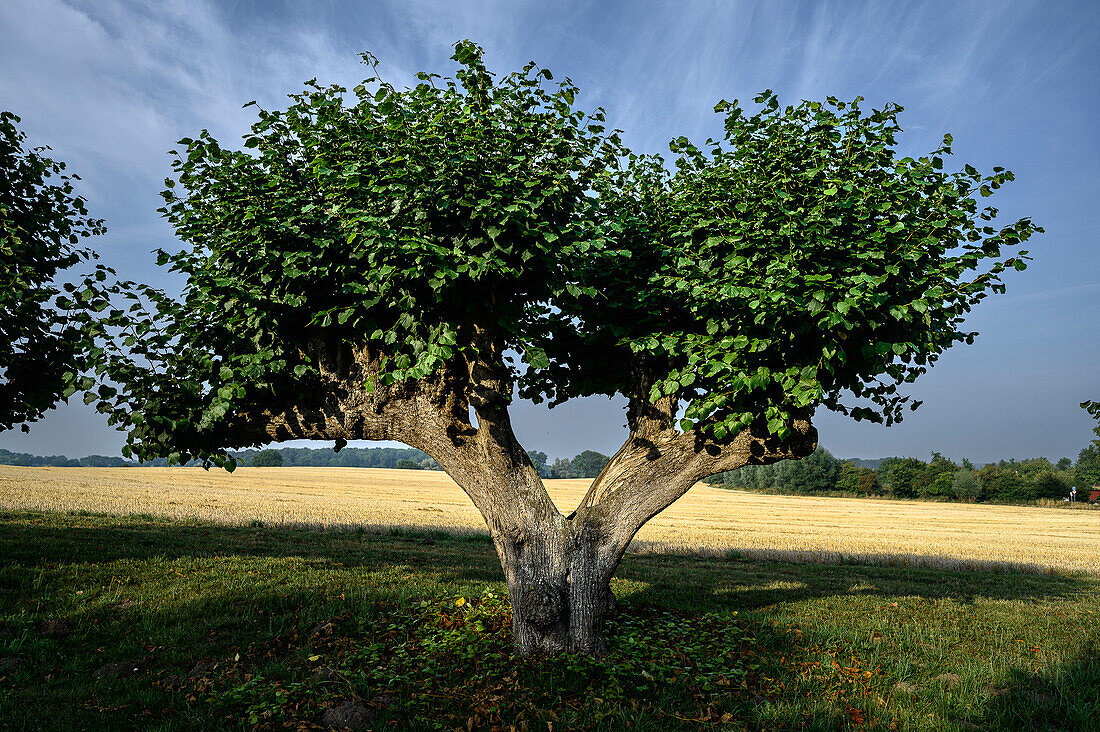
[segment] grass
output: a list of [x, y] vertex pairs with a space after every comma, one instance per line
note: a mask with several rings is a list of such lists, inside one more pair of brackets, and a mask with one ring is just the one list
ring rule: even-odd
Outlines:
[[[866, 499], [762, 495], [699, 485], [642, 529], [631, 550], [724, 556], [732, 550], [754, 558], [835, 563], [849, 561], [958, 570], [979, 568], [1028, 571], [1085, 570], [1100, 575], [1100, 513], [1052, 508]], [[352, 468], [242, 468], [233, 473], [195, 468], [31, 468], [0, 466], [0, 510], [74, 511], [127, 515], [135, 513], [235, 524], [296, 525], [332, 527], [369, 526], [485, 533], [484, 521], [461, 490], [442, 472]], [[565, 512], [576, 506], [590, 483], [584, 480], [547, 480], [550, 495]]]
[[329, 531], [289, 527], [237, 526], [149, 517], [13, 512], [0, 514], [0, 727], [19, 729], [309, 729], [351, 701], [371, 729], [663, 730], [674, 729], [965, 729], [1100, 730], [1100, 578], [1082, 573], [957, 572], [932, 568], [767, 561], [736, 554], [715, 559], [672, 555], [627, 555], [612, 585], [621, 605], [609, 628], [610, 656], [597, 660], [568, 656], [543, 663], [511, 658], [508, 608], [495, 551], [484, 536], [418, 532]]

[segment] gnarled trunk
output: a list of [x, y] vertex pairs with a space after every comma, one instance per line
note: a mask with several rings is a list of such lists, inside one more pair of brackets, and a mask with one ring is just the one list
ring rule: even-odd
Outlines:
[[564, 652], [574, 652], [601, 655], [607, 650], [604, 632], [605, 619], [615, 604], [609, 582], [620, 556], [595, 523], [576, 523], [555, 512], [524, 531], [494, 532], [494, 539], [505, 575], [512, 605], [514, 641], [520, 655], [552, 655]]

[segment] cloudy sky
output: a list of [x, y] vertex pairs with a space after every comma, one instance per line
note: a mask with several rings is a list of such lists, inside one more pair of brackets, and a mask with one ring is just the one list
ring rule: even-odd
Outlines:
[[[238, 140], [254, 118], [245, 101], [276, 108], [308, 78], [352, 86], [366, 75], [357, 53], [368, 49], [382, 60], [382, 74], [394, 83], [407, 84], [417, 70], [449, 74], [451, 46], [458, 39], [470, 38], [485, 46], [489, 68], [506, 73], [532, 60], [578, 82], [584, 107], [603, 106], [630, 146], [640, 151], [666, 152], [668, 139], [684, 134], [699, 141], [721, 129], [711, 107], [721, 98], [746, 100], [768, 87], [785, 101], [863, 95], [875, 106], [891, 100], [904, 106], [902, 144], [907, 154], [925, 153], [951, 131], [958, 164], [1005, 165], [1018, 179], [994, 200], [1006, 219], [1029, 215], [1047, 231], [1029, 245], [1035, 260], [1028, 271], [1007, 277], [1008, 294], [983, 302], [968, 323], [981, 334], [975, 345], [950, 351], [912, 390], [926, 405], [889, 430], [820, 412], [816, 418], [823, 444], [839, 456], [928, 455], [932, 451], [979, 462], [1007, 457], [1075, 455], [1093, 435], [1078, 401], [1100, 397], [1100, 253], [1097, 224], [1100, 159], [1100, 4], [1084, 2], [789, 2], [782, 0], [710, 2], [416, 2], [216, 2], [4, 0], [0, 4], [0, 107], [20, 115], [33, 144], [47, 144], [83, 178], [80, 190], [94, 214], [106, 219], [110, 234], [94, 242], [103, 259], [125, 276], [172, 288], [155, 266], [150, 251], [174, 243], [173, 232], [155, 213], [174, 141], [207, 127], [224, 145]], [[527, 447], [566, 457], [588, 448], [611, 454], [626, 435], [621, 402], [596, 399], [567, 404], [552, 411], [521, 404], [514, 415], [518, 434]], [[63, 406], [25, 434], [0, 433], [0, 447], [39, 454], [117, 454], [123, 439], [83, 406]]]

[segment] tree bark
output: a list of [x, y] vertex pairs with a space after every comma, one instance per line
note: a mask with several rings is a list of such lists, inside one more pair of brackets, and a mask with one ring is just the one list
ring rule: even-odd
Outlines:
[[607, 651], [604, 629], [607, 614], [614, 608], [614, 599], [610, 589], [610, 579], [619, 559], [607, 536], [595, 523], [570, 521], [557, 512], [543, 522], [524, 531], [493, 535], [504, 571], [512, 606], [514, 642], [520, 655], [553, 655], [564, 652], [571, 652], [601, 655]]

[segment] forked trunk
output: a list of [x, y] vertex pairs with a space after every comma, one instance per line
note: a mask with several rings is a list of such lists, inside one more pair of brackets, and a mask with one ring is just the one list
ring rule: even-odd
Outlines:
[[611, 552], [595, 524], [577, 526], [556, 514], [536, 529], [494, 537], [504, 570], [511, 599], [515, 648], [520, 655], [553, 655], [569, 651], [602, 656], [607, 650], [604, 629], [606, 617], [615, 604], [609, 585], [619, 552]]

